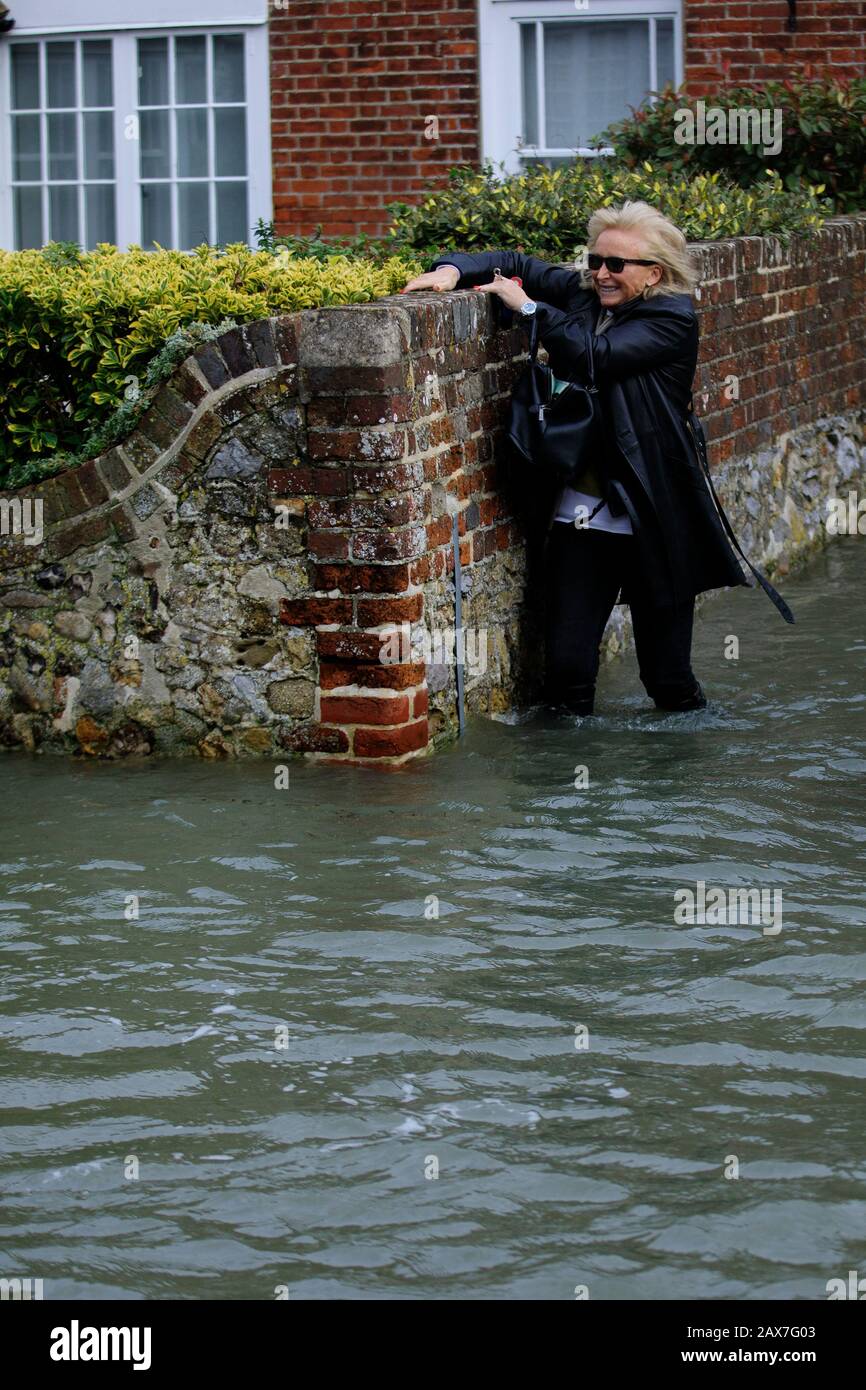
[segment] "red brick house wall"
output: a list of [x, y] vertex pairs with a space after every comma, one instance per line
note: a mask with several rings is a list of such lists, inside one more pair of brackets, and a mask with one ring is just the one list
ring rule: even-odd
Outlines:
[[[279, 233], [309, 234], [321, 224], [324, 235], [383, 234], [389, 222], [384, 205], [394, 201], [417, 202], [429, 181], [446, 175], [450, 165], [480, 162], [478, 16], [474, 0], [293, 0], [286, 8], [272, 8], [270, 26], [274, 220]], [[716, 92], [727, 85], [825, 72], [853, 75], [866, 71], [866, 0], [797, 0], [797, 31], [787, 31], [788, 0], [684, 0], [686, 85], [691, 99]], [[438, 139], [425, 136], [430, 115], [438, 117]]]
[[685, 59], [688, 90], [691, 97], [713, 94], [726, 85], [742, 85], [765, 80], [780, 80], [800, 75], [862, 76], [866, 70], [866, 3], [862, 0], [796, 0], [796, 30], [787, 30], [788, 6], [785, 0], [685, 0]]
[[[292, 0], [287, 11], [273, 11], [270, 21], [274, 221], [279, 233], [309, 234], [321, 223], [326, 234], [382, 233], [389, 223], [383, 207], [390, 201], [416, 201], [430, 178], [445, 173], [450, 165], [480, 161], [476, 0]], [[438, 140], [425, 137], [426, 117], [435, 114], [440, 122]]]

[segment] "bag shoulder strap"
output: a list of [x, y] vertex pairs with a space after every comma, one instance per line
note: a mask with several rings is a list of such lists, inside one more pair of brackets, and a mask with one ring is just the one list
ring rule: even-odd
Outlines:
[[534, 363], [536, 359], [539, 345], [538, 324], [536, 313], [531, 316], [530, 343], [529, 360]]
[[697, 454], [708, 483], [712, 497], [726, 532], [736, 550], [748, 566], [763, 589], [787, 622], [791, 624], [795, 622], [794, 615], [787, 604], [778, 592], [744, 554], [714, 488], [707, 459], [705, 434], [700, 419], [694, 412], [692, 403], [690, 402], [686, 423], [694, 440]]
[[[592, 341], [592, 334], [589, 330], [585, 330], [584, 335], [587, 364], [588, 387], [592, 390], [596, 390], [594, 355]], [[531, 318], [529, 353], [529, 358], [532, 362], [536, 361], [539, 344], [538, 324], [537, 315], [533, 314]]]

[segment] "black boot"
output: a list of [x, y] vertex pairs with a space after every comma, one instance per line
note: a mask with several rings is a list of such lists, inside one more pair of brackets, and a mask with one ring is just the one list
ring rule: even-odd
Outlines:
[[655, 703], [657, 708], [671, 712], [684, 712], [707, 707], [707, 701], [700, 685], [696, 680], [693, 690], [689, 693], [684, 693], [682, 686], [665, 686], [657, 687], [650, 693]]
[[547, 705], [559, 712], [579, 716], [592, 715], [594, 707], [595, 687], [594, 683], [584, 684], [570, 684], [552, 683], [545, 686], [544, 700]]

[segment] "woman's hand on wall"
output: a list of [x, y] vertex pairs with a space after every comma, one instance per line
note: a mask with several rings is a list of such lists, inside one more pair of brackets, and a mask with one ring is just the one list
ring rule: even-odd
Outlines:
[[475, 290], [495, 295], [501, 299], [507, 309], [518, 311], [524, 303], [530, 302], [530, 297], [523, 290], [518, 280], [496, 275], [492, 281], [487, 284], [473, 286]]
[[460, 274], [456, 267], [450, 266], [442, 266], [412, 279], [398, 293], [404, 293], [415, 290], [433, 290], [442, 291], [454, 289], [460, 278]]

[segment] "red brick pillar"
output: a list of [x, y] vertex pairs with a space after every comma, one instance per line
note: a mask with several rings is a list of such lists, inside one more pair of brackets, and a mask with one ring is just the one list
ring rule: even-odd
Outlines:
[[387, 643], [395, 628], [423, 619], [423, 594], [412, 566], [427, 551], [425, 463], [409, 458], [417, 445], [412, 432], [412, 366], [404, 321], [390, 305], [377, 310], [353, 306], [304, 314], [299, 359], [302, 398], [307, 400], [307, 467], [274, 471], [268, 482], [275, 493], [307, 494], [308, 548], [313, 594], [283, 601], [280, 620], [290, 625], [316, 627], [319, 664], [319, 722], [290, 736], [290, 747], [328, 759], [361, 763], [402, 762], [425, 751], [428, 744], [426, 672], [423, 662], [391, 659]]

